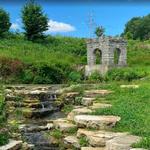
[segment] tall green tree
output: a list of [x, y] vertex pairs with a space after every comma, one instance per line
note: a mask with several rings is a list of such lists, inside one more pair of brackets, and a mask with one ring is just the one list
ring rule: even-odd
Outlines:
[[47, 31], [48, 29], [48, 18], [46, 14], [44, 14], [44, 13], [41, 6], [37, 4], [33, 1], [30, 1], [26, 3], [22, 10], [22, 18], [24, 26], [25, 34], [25, 35], [27, 39], [32, 41], [43, 38], [44, 36], [44, 31]]
[[1, 37], [6, 33], [9, 31], [11, 25], [9, 15], [4, 9], [0, 8], [0, 37]]
[[97, 28], [96, 26], [95, 33], [97, 37], [100, 37], [104, 34], [105, 30], [102, 26], [98, 26]]
[[128, 38], [135, 39], [146, 40], [150, 39], [150, 15], [146, 15], [148, 16], [140, 17], [135, 17], [128, 21], [126, 25], [125, 24], [125, 29], [123, 35]]

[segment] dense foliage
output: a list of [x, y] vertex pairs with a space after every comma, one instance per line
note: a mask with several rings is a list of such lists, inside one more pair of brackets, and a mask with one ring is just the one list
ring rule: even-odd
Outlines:
[[23, 7], [22, 14], [22, 18], [24, 26], [25, 33], [25, 37], [26, 36], [28, 40], [30, 40], [34, 41], [38, 39], [42, 39], [44, 37], [43, 32], [47, 30], [48, 30], [48, 20], [47, 16], [43, 13], [42, 8], [40, 5], [35, 4], [35, 2], [34, 1], [30, 1]]
[[135, 39], [146, 40], [150, 39], [150, 13], [149, 15], [142, 17], [135, 17], [133, 18], [129, 21], [128, 22], [125, 27], [125, 29], [123, 35], [127, 37], [129, 39]]
[[0, 37], [3, 37], [6, 32], [8, 32], [11, 25], [9, 15], [6, 11], [0, 8]]

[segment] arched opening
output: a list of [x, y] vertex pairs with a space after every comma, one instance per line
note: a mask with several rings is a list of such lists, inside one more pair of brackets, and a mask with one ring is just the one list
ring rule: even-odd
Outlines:
[[95, 49], [94, 53], [95, 57], [95, 64], [102, 64], [102, 51], [98, 49]]
[[119, 64], [120, 54], [121, 53], [120, 49], [116, 48], [114, 51], [114, 64]]

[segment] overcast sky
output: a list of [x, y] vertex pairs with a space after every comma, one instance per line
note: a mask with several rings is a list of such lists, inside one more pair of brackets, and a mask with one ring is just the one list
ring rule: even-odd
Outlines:
[[[37, 2], [42, 5], [44, 12], [48, 15], [49, 19], [49, 29], [46, 34], [53, 34], [53, 35], [57, 34], [69, 36], [84, 37], [88, 37], [90, 34], [90, 30], [94, 29], [96, 26], [101, 25], [105, 27], [107, 36], [108, 35], [117, 35], [122, 33], [124, 29], [124, 27], [127, 21], [133, 17], [138, 16], [142, 16], [146, 15], [150, 13], [150, 7], [147, 3], [119, 3], [116, 1], [109, 3], [96, 2], [96, 1], [92, 3], [88, 2], [91, 0], [85, 0], [81, 3], [70, 3], [66, 0], [65, 3], [60, 3], [58, 0], [56, 4], [52, 1], [46, 2], [44, 0]], [[4, 2], [5, 1], [0, 0], [0, 6], [5, 9], [10, 13], [11, 22], [12, 22], [11, 30], [16, 31], [22, 31], [21, 10], [24, 4], [24, 2], [14, 1], [9, 2], [8, 0]], [[92, 14], [93, 21], [92, 26], [92, 28], [89, 28], [89, 14]], [[130, 2], [133, 0], [128, 0], [128, 2]]]

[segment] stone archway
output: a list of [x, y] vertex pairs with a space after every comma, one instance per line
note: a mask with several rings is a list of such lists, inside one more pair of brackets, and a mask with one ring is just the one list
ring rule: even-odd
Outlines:
[[94, 50], [93, 53], [95, 60], [94, 61], [96, 65], [101, 64], [102, 64], [102, 51], [101, 50], [97, 48], [97, 49]]
[[120, 60], [121, 50], [119, 48], [115, 48], [114, 51], [114, 64], [117, 65], [119, 64]]

